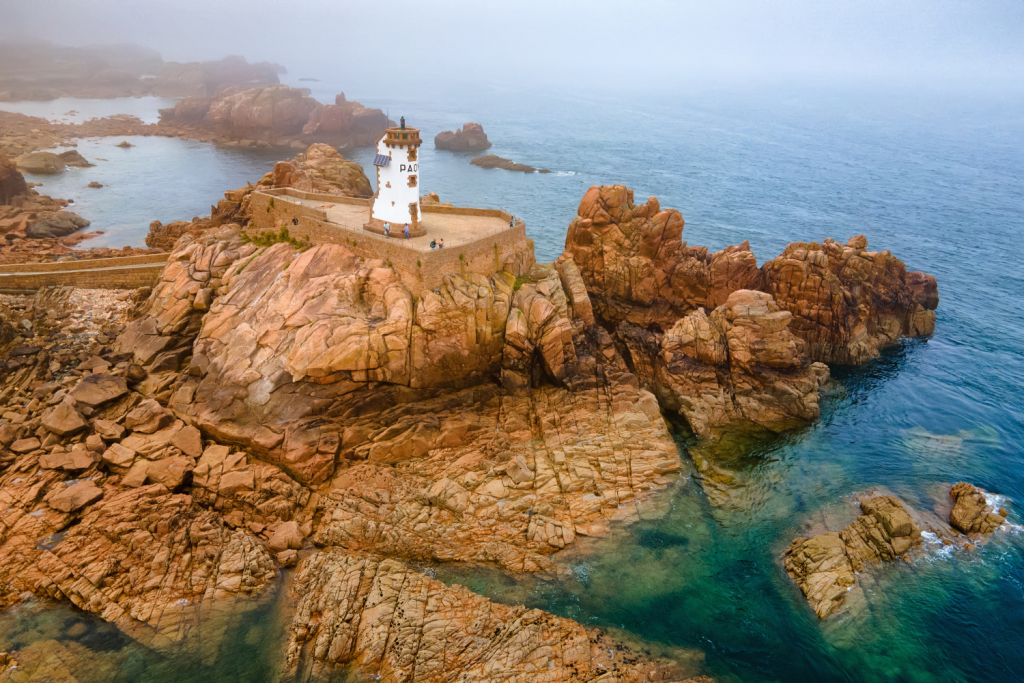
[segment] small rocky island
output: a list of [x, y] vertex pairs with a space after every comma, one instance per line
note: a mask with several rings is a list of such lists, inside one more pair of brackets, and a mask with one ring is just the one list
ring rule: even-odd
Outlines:
[[469, 122], [454, 132], [450, 131], [444, 131], [436, 135], [434, 140], [436, 149], [458, 152], [480, 152], [492, 146], [481, 124]]

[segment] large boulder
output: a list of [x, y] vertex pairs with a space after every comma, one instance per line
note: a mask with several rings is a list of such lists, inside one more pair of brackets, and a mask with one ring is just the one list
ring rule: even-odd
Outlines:
[[313, 111], [321, 105], [301, 91], [284, 85], [271, 85], [263, 87], [243, 89], [237, 88], [228, 89], [215, 98], [207, 111], [204, 122], [213, 127], [230, 133], [236, 137], [248, 135], [258, 138], [260, 133], [285, 134], [299, 134]]
[[469, 122], [454, 132], [450, 131], [444, 131], [436, 135], [434, 140], [436, 149], [460, 152], [472, 152], [485, 150], [492, 146], [481, 124]]
[[989, 534], [993, 532], [1006, 521], [1005, 510], [997, 509], [988, 503], [985, 492], [966, 482], [959, 482], [952, 487], [949, 495], [954, 502], [954, 506], [950, 512], [949, 521], [954, 528], [965, 534]]
[[125, 377], [102, 373], [89, 375], [72, 388], [69, 394], [78, 404], [94, 408], [123, 396], [128, 392]]
[[28, 189], [26, 181], [13, 163], [0, 151], [0, 205], [8, 204], [16, 197], [28, 194]]
[[34, 239], [57, 238], [66, 236], [88, 226], [91, 222], [74, 213], [67, 211], [61, 211], [31, 223], [25, 230], [26, 237]]
[[309, 118], [302, 131], [305, 138], [335, 143], [344, 143], [352, 145], [372, 145], [382, 134], [389, 124], [387, 117], [380, 109], [369, 109], [358, 102], [346, 100], [344, 93], [340, 93], [336, 97], [334, 105], [321, 105], [312, 111]]
[[65, 164], [61, 158], [56, 154], [51, 152], [33, 152], [24, 155], [18, 159], [16, 166], [18, 171], [25, 173], [41, 175], [51, 175], [60, 173], [65, 170]]

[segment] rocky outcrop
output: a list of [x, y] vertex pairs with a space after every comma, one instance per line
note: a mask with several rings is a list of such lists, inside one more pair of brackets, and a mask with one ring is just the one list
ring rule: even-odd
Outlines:
[[313, 110], [302, 131], [305, 140], [327, 142], [331, 144], [368, 145], [375, 143], [389, 124], [387, 117], [381, 110], [368, 108], [355, 101], [348, 101], [342, 92], [336, 96], [334, 105], [321, 105]]
[[527, 173], [550, 173], [549, 169], [540, 169], [524, 164], [514, 162], [510, 160], [492, 154], [475, 157], [470, 161], [472, 165], [487, 169], [492, 169], [496, 168], [506, 170]]
[[658, 397], [663, 407], [679, 412], [697, 436], [708, 437], [725, 426], [737, 427], [745, 421], [775, 431], [793, 427], [819, 415], [819, 389], [829, 376], [828, 367], [821, 363], [811, 363], [803, 351], [805, 345], [788, 330], [792, 315], [780, 309], [767, 293], [739, 289], [708, 316], [702, 308], [679, 320], [663, 335], [622, 322], [616, 334], [626, 345], [637, 373]]
[[181, 238], [168, 259], [168, 264], [141, 311], [141, 317], [131, 323], [114, 344], [117, 353], [131, 354], [135, 362], [154, 371], [178, 370], [183, 359], [191, 354], [191, 345], [202, 324], [203, 315], [237, 269], [231, 267], [240, 259], [244, 259], [258, 251], [255, 245], [243, 244], [240, 228], [234, 224], [195, 239], [187, 235]]
[[84, 168], [95, 166], [93, 165], [80, 154], [77, 150], [71, 149], [57, 155], [58, 159], [67, 167]]
[[848, 592], [857, 582], [856, 575], [871, 565], [893, 560], [921, 544], [921, 530], [901, 501], [891, 496], [876, 496], [859, 500], [863, 514], [841, 531], [822, 534], [812, 538], [800, 537], [794, 540], [784, 554], [784, 565], [787, 572], [795, 581], [818, 616], [823, 619], [844, 606]]
[[966, 482], [959, 482], [952, 487], [949, 496], [955, 503], [949, 515], [949, 521], [952, 527], [965, 534], [983, 535], [992, 533], [1006, 521], [1006, 511], [1002, 509], [995, 509], [987, 500], [985, 492]]
[[59, 238], [74, 233], [88, 226], [91, 222], [74, 213], [67, 211], [60, 211], [29, 224], [25, 230], [25, 236], [32, 239]]
[[816, 360], [832, 363], [857, 365], [876, 357], [881, 349], [903, 337], [931, 335], [934, 329], [938, 296], [934, 278], [923, 273], [908, 273], [904, 264], [886, 251], [867, 251], [867, 239], [862, 235], [850, 239], [845, 246], [828, 238], [822, 243], [794, 243], [787, 246], [782, 255], [762, 266], [765, 291], [771, 293], [781, 307], [793, 313], [792, 331], [807, 342], [809, 355]]
[[172, 108], [160, 111], [162, 127], [181, 125], [205, 128], [221, 136], [235, 140], [245, 139], [264, 141], [272, 144], [325, 142], [334, 145], [354, 146], [374, 144], [390, 122], [381, 110], [367, 108], [355, 101], [347, 101], [342, 92], [332, 105], [323, 105], [300, 90], [283, 85], [269, 85], [255, 88], [229, 88], [215, 95], [184, 98]]
[[345, 159], [334, 147], [323, 144], [314, 144], [290, 161], [282, 161], [275, 164], [272, 177], [274, 188], [291, 187], [305, 192], [354, 197], [370, 197], [374, 194], [371, 185], [361, 166]]
[[454, 132], [450, 131], [444, 131], [436, 135], [434, 140], [436, 149], [459, 152], [469, 152], [482, 151], [492, 146], [481, 124], [469, 122]]
[[10, 204], [12, 200], [16, 197], [28, 194], [28, 188], [24, 178], [11, 161], [2, 153], [0, 153], [0, 205]]
[[814, 361], [857, 365], [876, 356], [880, 349], [902, 337], [932, 334], [938, 297], [935, 279], [923, 273], [907, 273], [904, 264], [887, 252], [868, 252], [864, 236], [855, 237], [844, 247], [829, 239], [822, 243], [792, 243], [781, 256], [758, 268], [746, 242], [709, 255], [706, 247], [689, 247], [681, 239], [684, 223], [679, 211], [663, 210], [655, 197], [642, 205], [634, 204], [632, 191], [622, 186], [596, 186], [587, 191], [568, 230], [565, 247], [573, 257], [587, 285], [598, 317], [613, 326], [623, 322], [660, 333], [673, 327], [675, 321], [700, 308], [712, 311], [738, 289], [753, 289], [770, 293], [778, 306], [794, 315], [789, 330], [807, 343], [806, 353]]
[[16, 169], [22, 173], [40, 175], [53, 175], [65, 171], [66, 165], [59, 155], [51, 152], [32, 152], [21, 157], [17, 160]]
[[[615, 680], [621, 683], [678, 680], [683, 678], [670, 661], [647, 661], [636, 652], [596, 630], [588, 630], [573, 621], [538, 610], [500, 605], [458, 586], [448, 586], [395, 560], [359, 553], [332, 551], [315, 553], [301, 563], [292, 587], [298, 602], [289, 631], [284, 680], [329, 679], [347, 664], [355, 664], [362, 674], [387, 683], [447, 680], [481, 681], [494, 679], [567, 681]], [[690, 683], [713, 682], [703, 677]]]

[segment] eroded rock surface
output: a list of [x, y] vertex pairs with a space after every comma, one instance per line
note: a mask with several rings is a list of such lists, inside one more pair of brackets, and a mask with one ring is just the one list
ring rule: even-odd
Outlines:
[[789, 331], [807, 343], [806, 354], [814, 361], [858, 365], [878, 355], [880, 349], [902, 337], [928, 335], [934, 331], [934, 308], [939, 304], [935, 278], [919, 272], [908, 273], [904, 264], [886, 251], [868, 252], [865, 236], [853, 237], [845, 246], [833, 241], [790, 244], [782, 255], [759, 268], [747, 242], [709, 255], [707, 247], [690, 247], [681, 240], [684, 224], [678, 210], [662, 210], [656, 197], [641, 205], [634, 204], [632, 191], [622, 186], [590, 187], [567, 231], [566, 245], [586, 283], [598, 317], [613, 327], [623, 322], [652, 331], [665, 332], [681, 318], [698, 309], [712, 310], [741, 288], [769, 292], [778, 306], [794, 315]]
[[954, 502], [954, 506], [949, 515], [949, 522], [956, 529], [965, 534], [991, 534], [1006, 521], [1006, 514], [1005, 510], [995, 508], [989, 504], [983, 491], [966, 482], [959, 482], [950, 489], [950, 497]]
[[331, 146], [323, 144], [314, 144], [304, 153], [297, 155], [293, 160], [279, 162], [274, 166], [273, 177], [273, 188], [292, 187], [302, 191], [314, 193], [356, 197], [371, 197], [373, 193], [372, 187], [361, 166], [346, 159]]
[[622, 322], [616, 334], [627, 346], [638, 374], [655, 392], [663, 407], [680, 412], [697, 436], [711, 436], [713, 430], [745, 421], [774, 430], [788, 428], [819, 416], [819, 389], [829, 376], [828, 367], [821, 363], [811, 363], [803, 351], [805, 344], [788, 330], [792, 314], [779, 308], [769, 294], [749, 290], [737, 290], [709, 316], [701, 308], [679, 320], [663, 335]]
[[876, 357], [881, 349], [903, 337], [924, 336], [933, 334], [938, 296], [934, 278], [923, 273], [908, 273], [904, 264], [887, 251], [867, 251], [867, 239], [862, 235], [851, 238], [845, 246], [828, 238], [822, 243], [794, 243], [787, 246], [782, 255], [763, 265], [764, 290], [772, 294], [778, 304], [793, 314], [792, 331], [807, 342], [809, 355], [816, 360], [832, 363], [857, 365]]
[[784, 565], [787, 572], [796, 582], [819, 618], [823, 619], [843, 607], [848, 592], [857, 582], [856, 574], [873, 564], [896, 559], [921, 543], [921, 530], [901, 501], [891, 496], [877, 496], [859, 500], [863, 514], [840, 532], [830, 532], [809, 538], [801, 537], [795, 539], [784, 554]]
[[[612, 680], [624, 683], [681, 680], [678, 670], [668, 661], [649, 661], [595, 630], [587, 630], [575, 622], [538, 610], [498, 605], [459, 586], [447, 586], [394, 560], [365, 554], [334, 551], [317, 553], [302, 561], [292, 588], [299, 598], [296, 614], [288, 631], [286, 681], [328, 678], [342, 665], [354, 662], [363, 673], [386, 683], [405, 681], [573, 681]], [[702, 677], [691, 683], [712, 682]]]

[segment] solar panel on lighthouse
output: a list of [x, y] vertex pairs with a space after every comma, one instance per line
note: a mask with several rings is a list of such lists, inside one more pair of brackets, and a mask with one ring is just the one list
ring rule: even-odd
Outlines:
[[379, 166], [384, 166], [388, 165], [391, 159], [388, 155], [376, 154], [374, 161], [374, 165]]

